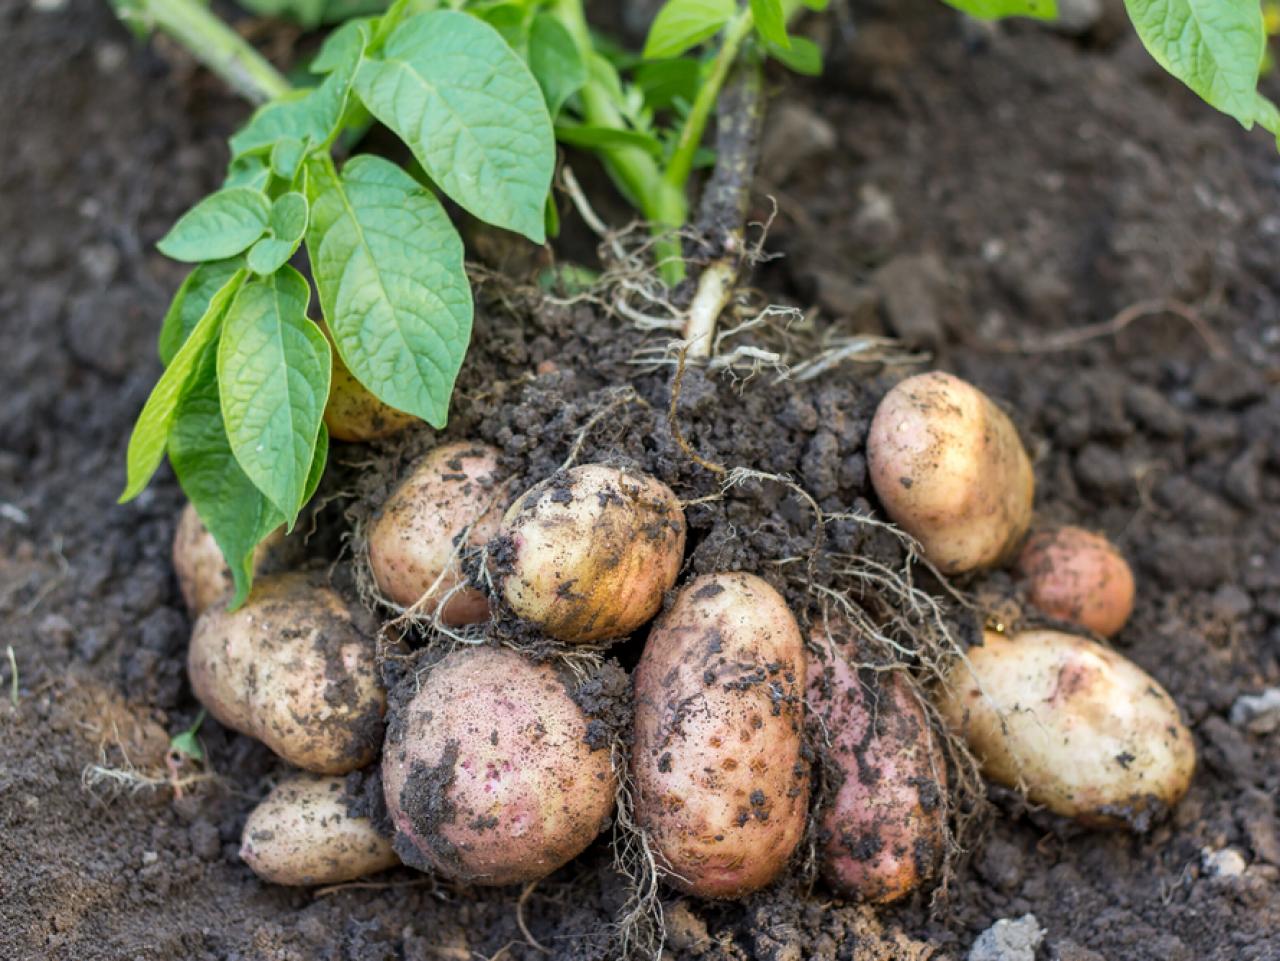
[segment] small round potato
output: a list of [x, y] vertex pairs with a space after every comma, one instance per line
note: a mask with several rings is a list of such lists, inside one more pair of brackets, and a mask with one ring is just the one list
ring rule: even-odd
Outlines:
[[551, 665], [535, 663], [507, 648], [467, 647], [457, 649], [431, 668], [422, 680], [420, 690], [391, 722], [381, 764], [386, 802], [397, 832], [394, 849], [407, 864], [461, 881], [484, 885], [503, 885], [542, 879], [583, 851], [602, 830], [613, 811], [616, 786], [609, 749], [589, 745], [588, 719]]
[[284, 778], [251, 812], [243, 828], [240, 857], [262, 880], [281, 885], [321, 885], [353, 880], [400, 864], [389, 839], [380, 836], [367, 818], [351, 817], [344, 801], [344, 778], [297, 773]]
[[349, 609], [337, 594], [302, 574], [284, 574], [259, 579], [245, 605], [233, 612], [214, 607], [196, 622], [188, 654], [188, 670], [194, 693], [216, 719], [227, 726], [260, 740], [280, 757], [305, 770], [326, 774], [344, 774], [367, 764], [378, 755], [386, 697], [377, 674], [374, 641], [355, 628]]
[[[232, 575], [216, 542], [197, 514], [193, 505], [188, 503], [180, 514], [172, 549], [172, 561], [182, 595], [192, 618], [196, 618], [215, 603], [228, 601], [235, 589]], [[273, 532], [259, 544], [254, 554], [253, 568], [255, 576], [282, 570], [299, 559], [302, 544], [295, 538], [286, 538], [283, 526]]]
[[461, 442], [439, 446], [424, 457], [382, 506], [368, 534], [369, 565], [379, 589], [391, 601], [404, 607], [419, 604], [418, 610], [425, 615], [433, 613], [443, 597], [449, 596], [439, 616], [449, 626], [476, 623], [488, 619], [489, 603], [481, 591], [469, 587], [454, 591], [465, 580], [454, 542], [470, 528], [466, 545], [479, 548], [497, 534], [506, 495], [498, 473], [498, 450], [484, 445]]
[[330, 391], [324, 412], [324, 421], [332, 439], [344, 442], [366, 442], [388, 438], [416, 423], [421, 423], [419, 418], [390, 406], [375, 396], [353, 376], [335, 349], [332, 353], [333, 363]]
[[490, 549], [502, 596], [510, 610], [551, 637], [571, 643], [583, 643], [623, 637], [650, 620], [660, 610], [663, 596], [674, 584], [682, 562], [687, 526], [680, 502], [667, 485], [643, 473], [598, 465], [584, 465], [554, 476], [530, 489], [512, 504]]
[[1015, 571], [1025, 582], [1031, 603], [1049, 616], [1072, 623], [1105, 637], [1113, 636], [1121, 630], [1132, 613], [1135, 591], [1133, 574], [1126, 561], [1106, 538], [1077, 527], [1068, 527], [1036, 532], [1028, 540], [1018, 559]]
[[803, 748], [805, 654], [801, 633], [783, 598], [761, 578], [741, 572], [701, 576], [686, 586], [652, 630], [634, 675], [635, 707], [632, 767], [637, 821], [650, 837], [659, 866], [678, 890], [706, 898], [737, 898], [766, 886], [784, 870], [806, 827], [810, 769]]
[[988, 631], [982, 646], [969, 649], [967, 659], [958, 659], [937, 694], [939, 707], [951, 728], [966, 739], [989, 777], [1008, 787], [1024, 786], [1029, 800], [1090, 826], [1146, 829], [1155, 818], [1175, 806], [1189, 786], [1195, 765], [1195, 747], [1172, 699], [1149, 675], [1114, 651], [1085, 638], [1052, 631], [1027, 631], [1010, 638]]
[[824, 877], [840, 894], [875, 903], [887, 903], [905, 896], [936, 873], [946, 845], [945, 804], [947, 782], [945, 758], [921, 706], [902, 672], [855, 668], [852, 664], [861, 661], [851, 626], [840, 622], [816, 625], [810, 634], [811, 646], [819, 655], [810, 657], [806, 700], [807, 720], [836, 789], [820, 812], [819, 854]]
[[881, 503], [891, 519], [920, 542], [926, 558], [946, 574], [957, 574], [994, 565], [1010, 558], [1030, 525], [1035, 481], [1029, 458], [1010, 419], [980, 390], [948, 373], [930, 372], [905, 379], [888, 392], [874, 415], [867, 441], [868, 470]]

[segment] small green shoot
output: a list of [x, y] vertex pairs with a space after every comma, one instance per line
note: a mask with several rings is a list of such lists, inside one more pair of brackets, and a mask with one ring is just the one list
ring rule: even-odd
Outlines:
[[205, 759], [205, 753], [197, 737], [198, 730], [201, 726], [206, 715], [205, 709], [201, 709], [190, 727], [172, 737], [170, 741], [170, 752], [182, 758], [188, 758], [199, 763], [203, 763]]

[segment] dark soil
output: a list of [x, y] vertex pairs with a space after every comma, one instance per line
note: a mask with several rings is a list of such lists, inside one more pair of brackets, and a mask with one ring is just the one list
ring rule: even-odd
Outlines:
[[[768, 126], [758, 216], [779, 207], [758, 281], [771, 300], [817, 306], [816, 329], [897, 334], [1002, 400], [1036, 453], [1039, 519], [1104, 530], [1132, 560], [1138, 580], [1138, 609], [1116, 645], [1160, 680], [1184, 708], [1203, 760], [1188, 798], [1147, 836], [1067, 832], [1006, 800], [938, 913], [922, 900], [879, 912], [844, 904], [793, 877], [740, 905], [670, 899], [668, 949], [674, 958], [849, 959], [958, 958], [993, 920], [1033, 912], [1048, 933], [1041, 957], [1058, 961], [1280, 960], [1280, 738], [1229, 721], [1235, 699], [1280, 684], [1280, 286], [1276, 271], [1280, 163], [1265, 135], [1247, 135], [1169, 81], [1109, 19], [1083, 39], [1024, 25], [974, 33], [933, 3], [858, 4], [857, 32], [830, 27], [831, 64], [822, 82], [787, 82]], [[0, 957], [19, 959], [332, 959], [611, 958], [607, 926], [624, 898], [602, 843], [534, 890], [522, 907], [529, 931], [551, 954], [530, 947], [517, 921], [517, 891], [451, 888], [404, 869], [337, 892], [263, 886], [236, 857], [241, 824], [279, 766], [264, 748], [207, 720], [199, 732], [218, 780], [167, 787], [166, 745], [197, 713], [183, 673], [188, 624], [167, 557], [181, 496], [167, 472], [133, 505], [117, 508], [127, 431], [158, 371], [153, 337], [182, 269], [153, 253], [154, 239], [221, 176], [225, 137], [246, 110], [179, 57], [138, 50], [97, 0], [0, 4], [0, 126], [11, 132], [0, 184], [0, 572], [0, 647], [12, 645], [18, 672], [14, 705], [6, 662], [0, 714]], [[681, 451], [665, 420], [670, 368], [646, 372], [627, 363], [637, 348], [657, 341], [591, 309], [536, 310], [490, 283], [450, 434], [497, 443], [511, 468], [531, 479], [553, 473], [585, 423], [627, 384], [651, 406], [621, 399], [588, 435], [580, 457], [633, 461], [659, 473], [686, 499], [713, 493], [716, 479]], [[772, 385], [768, 373], [743, 386], [689, 372], [677, 407], [689, 445], [705, 458], [795, 477], [826, 511], [867, 507], [862, 435], [882, 382], [878, 368], [849, 365], [806, 385]], [[814, 529], [806, 504], [780, 484], [750, 481], [723, 500], [691, 509], [687, 573], [742, 568], [769, 575], [807, 616], [803, 579], [775, 561], [808, 553]], [[1199, 326], [1165, 312], [1061, 350], [1057, 336], [1155, 297], [1192, 304]], [[892, 554], [892, 545], [835, 525], [832, 549]], [[1243, 856], [1244, 873], [1212, 877], [1204, 857], [1229, 848]], [[997, 574], [969, 587], [1000, 594], [1008, 582]], [[369, 455], [347, 447], [337, 457], [353, 464]], [[93, 766], [134, 776], [115, 783]]]

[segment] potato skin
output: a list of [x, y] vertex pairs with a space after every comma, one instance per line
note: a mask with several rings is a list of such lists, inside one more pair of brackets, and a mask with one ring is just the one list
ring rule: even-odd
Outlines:
[[[499, 472], [497, 449], [480, 444], [461, 442], [440, 446], [423, 457], [381, 508], [371, 526], [368, 537], [369, 565], [379, 589], [388, 599], [404, 607], [412, 606], [431, 590], [419, 610], [427, 616], [434, 612], [441, 598], [465, 579], [453, 543], [472, 524], [467, 544], [477, 548], [491, 539], [498, 531], [506, 496]], [[467, 587], [449, 598], [439, 616], [449, 626], [484, 622], [489, 616], [489, 603], [481, 591]]]
[[868, 466], [873, 486], [889, 517], [921, 543], [925, 556], [944, 573], [956, 574], [998, 564], [1010, 558], [1030, 525], [1034, 491], [1032, 465], [1011, 421], [984, 393], [962, 380], [944, 372], [929, 372], [905, 379], [886, 394], [873, 417], [867, 441]]
[[1073, 623], [1105, 637], [1113, 636], [1121, 630], [1132, 613], [1135, 590], [1133, 574], [1126, 561], [1106, 538], [1077, 527], [1069, 526], [1035, 533], [1029, 538], [1018, 559], [1015, 573], [1025, 581], [1030, 603], [1049, 616]]
[[819, 853], [823, 876], [833, 888], [844, 895], [875, 903], [888, 903], [906, 895], [933, 876], [941, 862], [946, 844], [945, 804], [947, 782], [945, 758], [922, 708], [901, 671], [856, 670], [850, 663], [861, 661], [850, 625], [839, 622], [816, 625], [810, 634], [811, 650], [806, 697], [807, 721], [830, 777], [832, 765], [838, 787], [820, 811]]
[[[196, 618], [215, 603], [228, 601], [235, 589], [231, 572], [215, 540], [198, 516], [193, 505], [189, 502], [181, 511], [172, 546], [172, 562], [187, 609], [192, 618]], [[269, 535], [255, 550], [253, 568], [255, 576], [286, 568], [300, 556], [300, 543], [285, 536], [283, 525]]]
[[388, 438], [416, 423], [422, 423], [419, 418], [390, 406], [376, 397], [355, 378], [334, 348], [332, 353], [333, 363], [330, 390], [323, 417], [331, 439], [344, 442], [365, 442]]
[[1146, 829], [1154, 819], [1176, 805], [1189, 786], [1195, 767], [1195, 746], [1173, 700], [1149, 675], [1114, 651], [1085, 638], [1052, 631], [1027, 631], [1010, 638], [988, 631], [983, 646], [969, 649], [966, 662], [957, 660], [938, 693], [938, 705], [949, 725], [967, 740], [989, 778], [1012, 788], [1024, 783], [1030, 800], [1089, 826]]
[[582, 643], [623, 637], [650, 620], [660, 610], [664, 593], [674, 585], [683, 557], [687, 524], [679, 501], [667, 485], [643, 473], [598, 465], [583, 465], [543, 481], [519, 497], [507, 510], [491, 551], [500, 582], [499, 590], [509, 609], [553, 638], [570, 643]]
[[391, 723], [383, 753], [382, 772], [386, 802], [397, 832], [394, 847], [406, 864], [462, 881], [483, 885], [503, 885], [542, 879], [583, 851], [603, 829], [613, 810], [616, 786], [609, 749], [588, 745], [588, 720], [550, 664], [537, 664], [507, 648], [463, 647], [446, 656], [425, 674], [419, 691]]
[[196, 622], [188, 653], [188, 670], [194, 693], [214, 717], [227, 726], [260, 740], [280, 757], [305, 770], [326, 774], [343, 774], [363, 766], [377, 757], [386, 699], [376, 670], [374, 641], [356, 629], [349, 609], [334, 591], [314, 584], [306, 574], [284, 574], [259, 579], [245, 605], [233, 612], [214, 607]]
[[242, 831], [240, 857], [262, 880], [281, 885], [321, 885], [353, 880], [400, 864], [389, 839], [380, 836], [368, 819], [351, 817], [344, 802], [344, 778], [295, 773], [282, 780], [251, 812]]
[[634, 740], [631, 763], [637, 820], [654, 845], [659, 867], [668, 872], [668, 882], [683, 892], [709, 898], [737, 898], [766, 886], [782, 872], [805, 830], [810, 771], [803, 746], [805, 654], [801, 633], [783, 598], [763, 580], [745, 572], [701, 576], [684, 587], [651, 632], [634, 674], [635, 701]]

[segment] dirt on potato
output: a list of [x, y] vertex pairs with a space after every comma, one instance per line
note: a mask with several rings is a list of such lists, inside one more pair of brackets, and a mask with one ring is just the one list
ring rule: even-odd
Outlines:
[[[939, 910], [923, 896], [882, 910], [843, 904], [794, 876], [739, 904], [663, 896], [672, 959], [960, 959], [993, 921], [1033, 913], [1047, 933], [1040, 961], [1272, 961], [1280, 956], [1280, 735], [1272, 721], [1232, 707], [1280, 682], [1280, 288], [1276, 270], [1280, 163], [1266, 135], [1246, 134], [1164, 76], [1115, 18], [1115, 3], [1083, 37], [1025, 24], [975, 30], [937, 3], [873, 1], [827, 20], [828, 71], [821, 81], [771, 76], [777, 91], [753, 217], [773, 220], [757, 282], [767, 300], [817, 310], [796, 338], [893, 334], [998, 399], [1028, 441], [1037, 469], [1037, 523], [1080, 524], [1107, 534], [1135, 568], [1137, 607], [1115, 646], [1154, 676], [1183, 707], [1202, 760], [1186, 800], [1148, 835], [1070, 831], [1000, 794], [985, 842], [960, 864]], [[402, 869], [332, 891], [265, 887], [236, 856], [241, 826], [282, 769], [265, 748], [206, 719], [199, 733], [208, 766], [166, 760], [164, 739], [189, 727], [198, 710], [183, 673], [189, 625], [168, 558], [181, 495], [167, 470], [138, 502], [117, 508], [128, 430], [159, 370], [153, 344], [167, 300], [184, 273], [152, 246], [177, 216], [221, 180], [226, 136], [249, 110], [168, 46], [140, 50], [99, 0], [17, 0], [0, 6], [0, 121], [9, 133], [0, 191], [0, 571], [0, 957], [19, 959], [613, 959], [610, 925], [627, 899], [603, 840], [530, 892], [457, 887]], [[740, 568], [770, 579], [806, 619], [841, 554], [899, 565], [903, 550], [888, 533], [854, 520], [832, 520], [817, 554], [812, 505], [784, 483], [747, 476], [718, 500], [720, 478], [690, 457], [792, 478], [824, 513], [872, 513], [862, 438], [888, 379], [877, 365], [845, 364], [809, 381], [685, 372], [676, 407], [683, 447], [667, 422], [673, 368], [631, 363], [665, 341], [587, 303], [552, 310], [498, 282], [479, 283], [476, 332], [446, 438], [491, 442], [526, 486], [556, 472], [581, 436], [577, 462], [629, 463], [662, 478], [688, 504], [689, 540], [682, 577]], [[358, 465], [377, 461], [382, 485], [437, 437], [428, 432], [380, 449], [336, 446], [329, 492], [346, 491]], [[352, 583], [333, 506], [312, 541], [312, 564], [348, 591]], [[616, 224], [630, 219], [586, 158], [570, 156], [600, 213]], [[294, 33], [258, 27], [268, 54], [286, 63]], [[567, 210], [567, 252], [585, 258], [595, 243]], [[1000, 575], [964, 585], [982, 591], [1008, 586]], [[612, 652], [630, 669], [636, 642]]]

